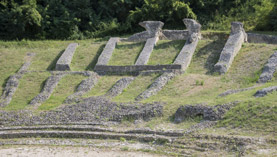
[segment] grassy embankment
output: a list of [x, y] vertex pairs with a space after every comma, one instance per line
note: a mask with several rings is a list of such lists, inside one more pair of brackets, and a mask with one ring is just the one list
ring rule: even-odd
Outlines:
[[[233, 64], [229, 71], [226, 75], [220, 76], [213, 73], [213, 66], [217, 61], [221, 51], [225, 44], [225, 40], [215, 38], [214, 40], [201, 40], [193, 57], [191, 64], [185, 74], [178, 76], [173, 79], [155, 96], [143, 101], [144, 102], [162, 101], [167, 103], [164, 107], [164, 116], [143, 124], [144, 126], [155, 127], [168, 128], [172, 127], [171, 120], [174, 113], [180, 105], [203, 103], [209, 105], [213, 105], [237, 101], [241, 102], [238, 106], [231, 110], [226, 114], [225, 119], [220, 122], [218, 126], [230, 126], [260, 129], [266, 129], [272, 132], [276, 127], [277, 93], [275, 92], [263, 98], [256, 98], [252, 95], [259, 89], [277, 84], [277, 74], [271, 82], [257, 86], [256, 82], [261, 71], [269, 56], [277, 49], [277, 45], [255, 44], [244, 43], [240, 52], [235, 59]], [[50, 74], [47, 70], [53, 70], [55, 64], [58, 58], [66, 47], [71, 41], [20, 41], [18, 42], [1, 42], [0, 47], [0, 73], [1, 93], [5, 85], [8, 77], [19, 69], [27, 52], [33, 52], [37, 53], [29, 70], [40, 71], [46, 72], [35, 72], [24, 75], [10, 105], [4, 109], [11, 110], [23, 109], [27, 107], [30, 100], [39, 93], [45, 81]], [[89, 40], [77, 41], [80, 45], [77, 49], [72, 62], [72, 70], [77, 71], [92, 70], [99, 56], [105, 45], [105, 41]], [[76, 75], [66, 75], [60, 82], [52, 95], [38, 110], [46, 110], [53, 109], [61, 105], [65, 98], [73, 93], [78, 84], [87, 77]], [[184, 41], [159, 41], [156, 46], [151, 56], [148, 64], [171, 64], [176, 56], [183, 46]], [[141, 43], [118, 43], [109, 65], [130, 65], [134, 63], [143, 47], [143, 42]], [[137, 77], [123, 93], [112, 100], [122, 102], [127, 102], [132, 101], [153, 82], [157, 75]], [[99, 82], [85, 97], [96, 95], [103, 95], [106, 91], [110, 89], [115, 82], [125, 76], [105, 76], [100, 78]], [[216, 97], [221, 93], [229, 89], [235, 89], [249, 87], [255, 85], [254, 89], [224, 97]], [[196, 122], [194, 121], [189, 121], [173, 127], [178, 127], [182, 128], [187, 127]]]

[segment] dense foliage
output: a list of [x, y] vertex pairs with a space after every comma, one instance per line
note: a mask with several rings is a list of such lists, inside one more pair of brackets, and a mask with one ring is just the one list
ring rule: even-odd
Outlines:
[[140, 21], [147, 20], [159, 20], [165, 22], [165, 28], [184, 28], [182, 21], [184, 17], [196, 19], [202, 24], [204, 29], [210, 29], [225, 30], [229, 29], [231, 21], [240, 21], [244, 23], [247, 30], [258, 30], [277, 31], [277, 0], [1, 0], [0, 5], [0, 38], [3, 39], [51, 39], [78, 39], [109, 35], [137, 31], [140, 29], [137, 25]]

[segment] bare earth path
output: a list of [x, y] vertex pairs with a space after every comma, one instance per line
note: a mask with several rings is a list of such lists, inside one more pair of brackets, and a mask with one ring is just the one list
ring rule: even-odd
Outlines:
[[0, 150], [1, 157], [33, 157], [37, 156], [42, 157], [64, 157], [68, 156], [81, 157], [87, 157], [85, 156], [92, 157], [155, 157], [160, 155], [149, 154], [151, 153], [139, 152], [131, 152], [109, 149], [103, 149], [92, 147], [83, 147], [61, 146], [2, 146], [1, 145]]

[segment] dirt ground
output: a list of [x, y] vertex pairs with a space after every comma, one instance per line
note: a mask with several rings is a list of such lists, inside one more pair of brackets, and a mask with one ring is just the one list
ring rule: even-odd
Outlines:
[[1, 146], [0, 149], [0, 156], [3, 157], [72, 157], [70, 156], [77, 157], [156, 157], [161, 155], [156, 155], [144, 152], [143, 152], [122, 151], [118, 150], [102, 149], [93, 147], [83, 147], [61, 146]]

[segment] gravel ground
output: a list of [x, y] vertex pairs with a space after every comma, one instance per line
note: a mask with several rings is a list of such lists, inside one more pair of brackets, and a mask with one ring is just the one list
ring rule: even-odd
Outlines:
[[143, 152], [133, 152], [109, 149], [103, 149], [91, 147], [83, 147], [61, 146], [7, 146], [2, 146], [1, 148], [0, 146], [0, 151], [1, 157], [31, 157], [35, 156], [44, 157], [63, 157], [67, 156], [82, 157], [87, 157], [85, 156], [94, 157], [116, 157], [150, 157], [161, 156]]

